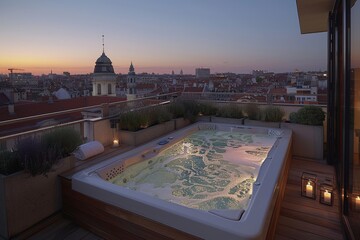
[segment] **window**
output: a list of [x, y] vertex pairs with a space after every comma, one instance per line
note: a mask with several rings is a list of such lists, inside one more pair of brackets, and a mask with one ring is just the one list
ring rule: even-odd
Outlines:
[[101, 95], [101, 84], [97, 84], [97, 95]]
[[337, 0], [330, 18], [329, 46], [329, 102], [328, 107], [330, 110], [328, 116], [328, 138], [329, 150], [328, 155], [331, 163], [336, 163], [337, 167], [338, 184], [342, 198], [340, 198], [341, 208], [347, 231], [352, 233], [355, 239], [360, 239], [360, 230], [359, 226], [360, 212], [360, 115], [360, 48], [359, 44], [360, 38], [360, 5], [359, 1], [355, 2], [353, 6], [350, 0]]
[[108, 94], [112, 94], [112, 85], [110, 84], [108, 84]]
[[349, 158], [349, 182], [348, 191], [349, 195], [348, 202], [349, 200], [348, 207], [349, 211], [348, 218], [351, 228], [356, 239], [360, 239], [359, 218], [360, 220], [360, 155], [359, 153], [360, 141], [360, 67], [360, 4], [358, 0], [351, 9], [351, 36], [350, 69], [350, 124], [348, 131], [353, 134], [349, 134], [349, 140], [350, 150], [352, 153]]

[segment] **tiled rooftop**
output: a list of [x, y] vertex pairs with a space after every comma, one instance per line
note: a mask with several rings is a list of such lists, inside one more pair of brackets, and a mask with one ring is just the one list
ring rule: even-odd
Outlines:
[[123, 101], [127, 99], [117, 97], [103, 96], [90, 96], [86, 97], [83, 97], [64, 100], [53, 101], [52, 103], [46, 102], [24, 102], [16, 104], [14, 108], [16, 114], [8, 114], [8, 106], [0, 106], [0, 121], [37, 115], [78, 108], [99, 105], [105, 103], [109, 103]]

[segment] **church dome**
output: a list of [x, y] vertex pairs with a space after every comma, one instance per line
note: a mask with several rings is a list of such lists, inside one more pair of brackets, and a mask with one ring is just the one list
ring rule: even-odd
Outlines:
[[111, 60], [106, 56], [104, 52], [103, 52], [101, 56], [97, 59], [96, 64], [94, 69], [94, 73], [114, 73], [114, 71]]

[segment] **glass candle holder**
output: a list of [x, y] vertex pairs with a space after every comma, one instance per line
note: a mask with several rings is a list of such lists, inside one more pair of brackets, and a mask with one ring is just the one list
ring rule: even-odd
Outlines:
[[118, 147], [119, 145], [119, 140], [118, 139], [114, 139], [113, 142], [113, 147]]
[[320, 200], [319, 200], [321, 204], [323, 204], [331, 206], [333, 205], [334, 193], [334, 189], [332, 185], [325, 183], [321, 183], [320, 186]]
[[351, 206], [352, 210], [356, 212], [360, 212], [360, 193], [354, 193], [352, 194], [351, 195], [351, 202], [352, 202]]
[[301, 195], [308, 198], [315, 199], [316, 199], [316, 187], [317, 177], [316, 175], [311, 173], [303, 172], [302, 176], [301, 177]]

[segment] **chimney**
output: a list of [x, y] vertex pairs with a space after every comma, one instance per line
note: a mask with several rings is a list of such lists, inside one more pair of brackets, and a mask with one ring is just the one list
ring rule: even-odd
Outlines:
[[109, 104], [108, 103], [104, 103], [103, 105], [102, 103], [102, 117], [108, 117], [109, 115]]
[[8, 106], [8, 110], [9, 114], [12, 114], [10, 115], [15, 114], [14, 105], [13, 103], [9, 103]]

